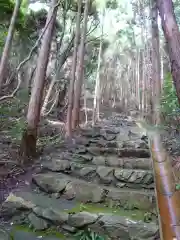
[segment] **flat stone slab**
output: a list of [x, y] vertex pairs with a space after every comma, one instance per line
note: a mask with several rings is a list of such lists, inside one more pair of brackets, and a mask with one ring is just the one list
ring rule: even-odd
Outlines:
[[[48, 207], [44, 207], [44, 205], [42, 202], [38, 202], [39, 205], [35, 205], [38, 203], [36, 201], [32, 201], [37, 198], [32, 196], [30, 201], [27, 201], [26, 191], [20, 195], [18, 193], [10, 195], [2, 206], [2, 209], [9, 206], [11, 209], [12, 205], [21, 211], [28, 211], [27, 214], [36, 215], [36, 218], [42, 219], [48, 223], [52, 225], [66, 226], [66, 230], [73, 231], [71, 230], [77, 231], [82, 228], [87, 226], [94, 231], [101, 234], [109, 237], [112, 239], [134, 239], [135, 235], [137, 240], [146, 239], [153, 240], [155, 235], [158, 230], [157, 224], [153, 223], [145, 223], [141, 221], [133, 221], [125, 217], [115, 215], [111, 214], [101, 213], [92, 213], [84, 211], [76, 213], [70, 213], [60, 210], [60, 202], [58, 208], [53, 205], [49, 205]], [[26, 239], [27, 239], [23, 232], [16, 232], [16, 240], [18, 235], [21, 237], [17, 240], [20, 240], [22, 235]], [[32, 224], [32, 218], [28, 218], [29, 223]], [[50, 238], [43, 238], [41, 239], [53, 240], [55, 239], [48, 237]], [[26, 235], [31, 240], [31, 235]], [[44, 196], [44, 203], [47, 197]], [[33, 224], [35, 224], [34, 221], [33, 219]], [[32, 195], [35, 193], [31, 193]]]
[[[137, 191], [133, 191], [133, 189], [129, 190], [122, 190], [117, 188], [109, 187], [102, 185], [95, 184], [82, 180], [60, 173], [48, 172], [50, 173], [43, 173], [37, 174], [33, 176], [33, 181], [44, 191], [48, 193], [58, 193], [65, 198], [69, 200], [72, 199], [76, 199], [83, 202], [90, 202], [94, 203], [111, 201], [111, 204], [122, 206], [128, 203], [132, 198], [136, 208], [141, 209], [145, 209], [152, 210], [155, 206], [154, 202], [151, 200], [154, 199], [154, 192], [145, 192], [141, 190]], [[141, 199], [143, 200], [143, 204], [138, 204], [141, 203]], [[118, 195], [118, 198], [114, 197]]]

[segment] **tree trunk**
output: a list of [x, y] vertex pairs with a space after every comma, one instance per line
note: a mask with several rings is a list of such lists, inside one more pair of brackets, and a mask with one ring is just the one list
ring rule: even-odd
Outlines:
[[72, 69], [72, 73], [69, 90], [68, 95], [68, 109], [66, 123], [66, 135], [67, 137], [71, 137], [72, 135], [72, 112], [73, 108], [74, 90], [74, 86], [76, 70], [77, 62], [77, 54], [79, 41], [80, 33], [80, 26], [81, 10], [82, 0], [79, 0], [78, 3], [78, 12], [76, 22], [76, 33], [74, 41], [74, 49], [73, 56]]
[[157, 0], [158, 7], [161, 19], [162, 28], [166, 39], [171, 65], [171, 71], [178, 99], [179, 105], [180, 103], [180, 34], [174, 12], [173, 4], [172, 0]]
[[154, 124], [159, 124], [160, 122], [160, 104], [161, 84], [161, 66], [160, 61], [159, 42], [159, 32], [157, 20], [158, 20], [158, 16], [157, 1], [153, 0], [152, 1], [151, 11], [152, 31], [152, 60], [153, 58], [152, 65], [152, 69], [153, 89], [153, 115], [154, 119], [153, 120]]
[[103, 29], [105, 14], [105, 9], [103, 9], [103, 13], [101, 27], [101, 34], [99, 50], [98, 61], [97, 71], [96, 76], [96, 80], [95, 89], [94, 98], [93, 115], [92, 123], [93, 125], [97, 122], [95, 121], [99, 121], [99, 116], [100, 94], [100, 72], [101, 60], [102, 50], [103, 34]]
[[84, 15], [84, 19], [82, 32], [80, 46], [79, 62], [78, 71], [78, 75], [76, 83], [76, 87], [74, 97], [74, 103], [72, 115], [72, 129], [75, 129], [79, 124], [80, 105], [81, 92], [82, 88], [83, 78], [84, 62], [85, 46], [86, 37], [87, 27], [88, 16], [89, 6], [90, 0], [86, 0], [85, 4]]
[[34, 81], [34, 85], [32, 91], [28, 109], [27, 120], [27, 128], [24, 133], [22, 139], [20, 151], [20, 154], [24, 160], [24, 162], [27, 158], [32, 157], [36, 154], [37, 129], [40, 118], [40, 112], [43, 94], [44, 84], [45, 82], [47, 66], [49, 57], [51, 42], [53, 36], [53, 32], [56, 19], [58, 4], [57, 5], [58, 0], [52, 0], [51, 6], [47, 17], [46, 26], [48, 23], [48, 26], [45, 32], [44, 36], [42, 40], [42, 43], [37, 62], [37, 67]]
[[16, 0], [15, 6], [11, 20], [8, 31], [8, 33], [5, 44], [1, 59], [0, 64], [0, 92], [1, 90], [5, 76], [6, 67], [10, 51], [12, 43], [14, 33], [15, 29], [15, 25], [18, 14], [21, 4], [22, 1], [20, 0]]
[[48, 106], [49, 99], [52, 93], [53, 88], [56, 82], [56, 78], [54, 76], [53, 79], [51, 81], [45, 97], [44, 100], [43, 105], [41, 109], [41, 115], [44, 116], [46, 112], [47, 104]]

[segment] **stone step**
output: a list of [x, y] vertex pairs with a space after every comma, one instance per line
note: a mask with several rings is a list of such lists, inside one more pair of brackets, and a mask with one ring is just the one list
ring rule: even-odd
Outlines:
[[78, 232], [81, 228], [87, 227], [103, 236], [110, 237], [110, 239], [123, 239], [121, 240], [134, 239], [135, 235], [137, 239], [146, 239], [153, 240], [158, 231], [158, 227], [156, 222], [146, 223], [142, 221], [136, 220], [131, 217], [123, 216], [119, 213], [109, 213], [102, 211], [96, 210], [92, 212], [88, 211], [88, 208], [84, 209], [84, 210], [79, 207], [74, 208], [62, 209], [61, 199], [53, 199], [46, 196], [42, 196], [33, 192], [18, 192], [10, 195], [3, 204], [1, 208], [1, 214], [5, 214], [11, 216], [13, 223], [17, 224], [17, 220], [21, 224], [25, 222], [27, 227], [27, 224], [32, 226], [38, 230], [44, 230], [49, 228], [53, 226], [59, 226], [59, 231], [63, 230], [69, 232], [70, 234]]
[[[86, 155], [80, 154], [69, 154], [60, 152], [56, 152], [51, 155], [51, 157], [43, 157], [42, 159], [42, 163], [51, 164], [51, 160], [55, 165], [57, 161], [61, 161], [62, 159], [62, 165], [64, 160], [68, 160], [71, 162], [75, 162], [83, 164], [88, 164], [100, 166], [105, 166], [132, 169], [152, 170], [152, 162], [151, 158], [140, 158], [132, 157], [128, 158], [126, 157], [110, 156], [112, 155], [106, 156], [93, 156], [89, 154], [84, 154]], [[66, 161], [64, 163], [66, 166]], [[61, 162], [58, 163], [61, 165]]]
[[109, 185], [119, 188], [132, 188], [139, 189], [143, 188], [148, 189], [154, 189], [154, 181], [153, 172], [149, 170], [140, 170], [126, 169], [114, 167], [102, 166], [97, 166], [88, 164], [81, 164], [66, 160], [52, 160], [54, 161], [49, 161], [41, 165], [45, 169], [46, 169], [50, 170], [54, 172], [58, 172], [67, 173], [75, 177], [76, 177], [98, 184], [105, 184], [111, 186]]
[[70, 152], [77, 154], [86, 154], [88, 153], [94, 156], [105, 155], [116, 155], [120, 157], [129, 157], [144, 158], [148, 158], [150, 157], [150, 153], [149, 149], [137, 148], [109, 148], [103, 147], [93, 146], [91, 147], [80, 147], [77, 149], [69, 149]]
[[33, 182], [43, 191], [50, 194], [58, 194], [68, 200], [72, 199], [76, 199], [85, 203], [89, 202], [96, 203], [103, 202], [109, 206], [118, 206], [125, 207], [129, 209], [145, 209], [149, 211], [153, 211], [155, 207], [154, 191], [148, 190], [145, 191], [141, 190], [125, 189], [121, 189], [110, 187], [101, 184], [95, 184], [79, 179], [60, 173], [50, 172], [45, 173], [41, 173], [33, 175]]

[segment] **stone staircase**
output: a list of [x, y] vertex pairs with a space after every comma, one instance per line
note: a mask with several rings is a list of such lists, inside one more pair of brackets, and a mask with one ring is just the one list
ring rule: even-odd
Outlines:
[[45, 230], [54, 226], [60, 232], [70, 237], [80, 229], [88, 228], [109, 239], [135, 240], [154, 240], [158, 232], [158, 227], [156, 215], [156, 205], [154, 193], [154, 182], [150, 156], [146, 136], [144, 137], [135, 123], [118, 115], [116, 118], [111, 118], [101, 123], [93, 128], [87, 128], [81, 129], [79, 136], [77, 136], [73, 144], [65, 143], [54, 152], [46, 156], [46, 151], [41, 159], [42, 169], [32, 177], [31, 190], [16, 192], [11, 193], [1, 207], [1, 215], [8, 217], [16, 224], [30, 224], [34, 229], [47, 231]]

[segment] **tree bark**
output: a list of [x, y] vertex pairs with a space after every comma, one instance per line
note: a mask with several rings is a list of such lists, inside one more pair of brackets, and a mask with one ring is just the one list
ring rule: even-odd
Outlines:
[[74, 90], [75, 76], [76, 72], [77, 60], [77, 54], [79, 41], [80, 33], [80, 28], [81, 12], [82, 0], [79, 0], [78, 3], [78, 10], [76, 22], [76, 32], [74, 42], [73, 63], [72, 61], [72, 74], [69, 88], [68, 97], [68, 107], [66, 123], [66, 135], [67, 137], [71, 137], [72, 135], [72, 112], [73, 108]]
[[20, 155], [24, 158], [24, 162], [27, 158], [31, 157], [35, 157], [34, 156], [36, 153], [37, 131], [38, 125], [40, 118], [40, 112], [43, 94], [44, 86], [46, 75], [47, 66], [49, 57], [51, 42], [53, 36], [53, 32], [55, 24], [57, 12], [58, 4], [57, 5], [58, 0], [52, 0], [51, 6], [49, 11], [48, 14], [46, 24], [48, 24], [48, 26], [43, 37], [42, 42], [42, 43], [39, 55], [37, 62], [37, 67], [35, 75], [34, 84], [32, 91], [28, 109], [27, 120], [27, 127], [24, 133], [23, 134], [20, 151]]
[[104, 32], [103, 30], [105, 14], [105, 9], [103, 9], [103, 13], [101, 27], [101, 34], [99, 50], [98, 59], [98, 63], [96, 77], [95, 91], [94, 95], [94, 99], [93, 114], [92, 124], [94, 125], [97, 122], [95, 121], [99, 121], [99, 111], [100, 105], [99, 107], [100, 103], [100, 72], [101, 62], [102, 48], [103, 36]]
[[86, 0], [85, 4], [84, 15], [84, 19], [82, 33], [81, 37], [80, 48], [78, 72], [78, 76], [77, 78], [75, 91], [74, 98], [74, 103], [72, 115], [72, 129], [75, 129], [79, 124], [80, 105], [81, 92], [82, 88], [83, 79], [84, 61], [85, 44], [86, 38], [87, 26], [88, 16], [89, 6], [90, 0]]
[[157, 0], [158, 7], [161, 19], [162, 28], [165, 36], [168, 48], [169, 58], [170, 56], [171, 67], [171, 71], [175, 88], [176, 90], [177, 95], [179, 104], [180, 104], [180, 34], [174, 12], [173, 4], [172, 0]]
[[0, 91], [1, 91], [3, 83], [3, 82], [5, 78], [6, 67], [10, 51], [12, 43], [14, 33], [15, 29], [15, 25], [18, 15], [22, 0], [16, 0], [15, 6], [11, 20], [8, 31], [8, 33], [5, 44], [1, 59], [0, 64]]
[[152, 0], [151, 3], [151, 16], [152, 36], [152, 60], [153, 58], [152, 65], [152, 69], [153, 89], [153, 120], [154, 124], [159, 124], [160, 122], [160, 104], [161, 86], [161, 70], [160, 55], [159, 46], [160, 48], [159, 41], [159, 32], [157, 20], [158, 20], [158, 15], [157, 2], [156, 0]]

